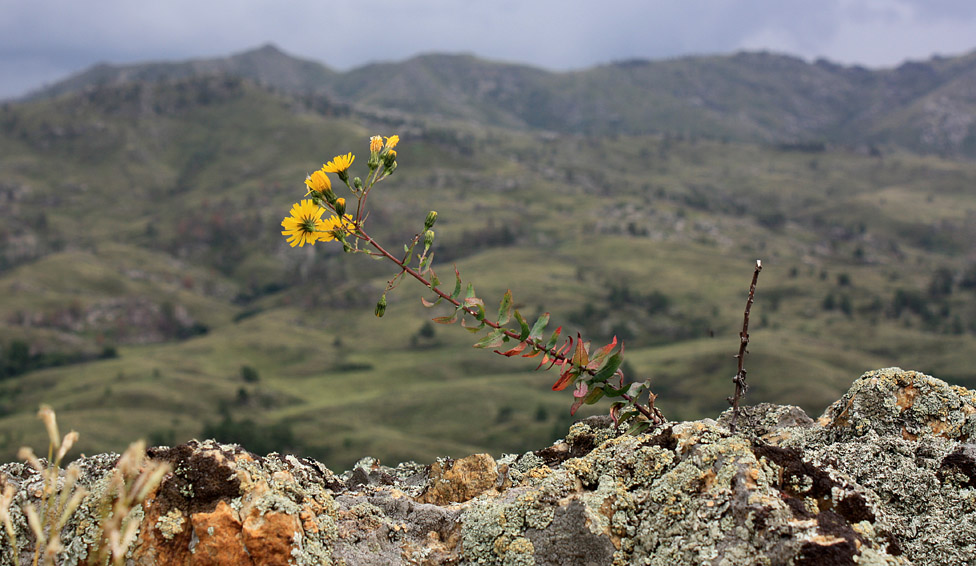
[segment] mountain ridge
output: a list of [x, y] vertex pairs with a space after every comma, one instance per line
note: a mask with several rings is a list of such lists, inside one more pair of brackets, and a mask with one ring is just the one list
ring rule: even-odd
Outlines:
[[918, 152], [976, 158], [976, 58], [976, 52], [954, 57], [939, 57], [880, 70], [835, 64], [823, 59], [810, 63], [794, 56], [763, 52], [740, 52], [730, 55], [693, 56], [661, 60], [627, 60], [574, 71], [556, 72], [519, 64], [495, 62], [464, 54], [423, 54], [396, 63], [373, 63], [341, 73], [314, 61], [298, 59], [270, 44], [224, 58], [119, 66], [99, 65], [28, 96], [32, 99], [47, 98], [99, 85], [181, 78], [203, 74], [230, 74], [286, 93], [326, 97], [345, 104], [374, 107], [433, 118], [456, 119], [511, 128], [597, 135], [666, 133], [774, 144], [820, 142], [851, 147], [895, 146]]

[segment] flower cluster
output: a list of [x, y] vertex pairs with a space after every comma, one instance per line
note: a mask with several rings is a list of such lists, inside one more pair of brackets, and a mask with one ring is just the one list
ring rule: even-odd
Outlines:
[[[282, 232], [291, 247], [302, 247], [306, 244], [314, 245], [318, 241], [341, 241], [347, 251], [356, 251], [356, 247], [348, 244], [347, 235], [357, 235], [362, 225], [364, 204], [370, 190], [374, 184], [392, 173], [397, 168], [395, 147], [400, 139], [394, 135], [384, 139], [380, 136], [373, 136], [370, 140], [370, 155], [366, 180], [356, 177], [350, 184], [349, 170], [356, 159], [352, 152], [336, 156], [306, 178], [307, 197], [292, 206], [289, 216], [284, 218], [281, 224]], [[335, 174], [352, 193], [357, 203], [355, 215], [346, 213], [346, 199], [339, 197], [334, 193], [331, 180], [328, 174]], [[321, 218], [327, 211], [334, 213], [326, 219]]]

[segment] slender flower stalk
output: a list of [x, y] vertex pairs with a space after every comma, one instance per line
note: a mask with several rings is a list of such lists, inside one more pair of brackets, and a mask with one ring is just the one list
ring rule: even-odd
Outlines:
[[[580, 336], [567, 338], [560, 344], [561, 326], [546, 340], [542, 338], [550, 317], [547, 313], [530, 326], [515, 309], [514, 317], [519, 326], [512, 328], [513, 301], [510, 291], [502, 298], [497, 319], [487, 317], [484, 301], [477, 297], [470, 282], [464, 295], [460, 274], [455, 267], [456, 284], [452, 293], [445, 290], [431, 267], [433, 257], [432, 246], [437, 235], [432, 228], [438, 215], [432, 210], [426, 217], [423, 228], [405, 245], [403, 257], [395, 256], [370, 235], [366, 229], [367, 201], [376, 184], [396, 172], [398, 135], [386, 137], [374, 136], [369, 139], [370, 155], [365, 178], [356, 177], [350, 187], [348, 172], [355, 159], [352, 153], [337, 156], [306, 180], [310, 197], [293, 206], [291, 215], [281, 222], [291, 247], [338, 239], [346, 252], [361, 253], [392, 261], [399, 269], [389, 281], [374, 311], [377, 316], [383, 316], [387, 309], [387, 295], [408, 275], [435, 294], [435, 301], [422, 300], [427, 307], [444, 301], [455, 309], [453, 315], [433, 318], [436, 323], [451, 324], [460, 320], [462, 325], [475, 333], [484, 330], [488, 333], [474, 346], [491, 349], [504, 356], [542, 357], [539, 366], [558, 367], [561, 375], [552, 388], [559, 391], [575, 383], [572, 413], [583, 404], [592, 404], [604, 396], [624, 399], [613, 403], [610, 415], [620, 424], [640, 415], [646, 419], [631, 426], [632, 433], [667, 420], [654, 405], [655, 395], [650, 391], [648, 382], [625, 384], [621, 364], [623, 360], [623, 345], [618, 346], [616, 337], [610, 344], [594, 350]], [[336, 174], [351, 191], [356, 201], [355, 213], [346, 215], [347, 199], [334, 197], [326, 173]], [[494, 349], [513, 341], [516, 345], [507, 349]], [[647, 392], [647, 404], [641, 404], [637, 399]], [[335, 214], [323, 221], [325, 210]]]

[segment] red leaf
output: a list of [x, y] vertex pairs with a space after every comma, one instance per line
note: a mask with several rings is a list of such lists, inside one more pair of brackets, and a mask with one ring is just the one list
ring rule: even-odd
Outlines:
[[572, 364], [579, 367], [585, 367], [589, 361], [589, 357], [580, 335], [578, 333], [577, 337], [576, 348], [572, 357]]
[[617, 345], [617, 338], [615, 335], [612, 342], [600, 348], [593, 356], [591, 360], [591, 364], [587, 366], [590, 369], [597, 369], [601, 364], [603, 360]]
[[571, 369], [570, 369], [560, 375], [560, 377], [557, 381], [552, 387], [552, 390], [559, 391], [563, 389], [570, 384], [575, 376]]
[[575, 413], [583, 403], [583, 398], [577, 398], [576, 400], [571, 407], [571, 411], [570, 412], [571, 416], [575, 415]]
[[507, 357], [511, 357], [516, 355], [522, 352], [527, 346], [527, 342], [523, 341], [518, 344], [510, 350], [503, 352], [496, 350], [494, 351], [497, 353]]

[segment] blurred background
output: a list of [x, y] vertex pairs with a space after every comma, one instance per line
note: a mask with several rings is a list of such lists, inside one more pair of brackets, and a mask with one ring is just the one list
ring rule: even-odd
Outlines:
[[[280, 234], [280, 221], [304, 192], [304, 176], [341, 152], [359, 155], [351, 174], [363, 175], [369, 136], [399, 134], [398, 171], [372, 194], [369, 228], [393, 250], [421, 229], [428, 210], [439, 211], [434, 268], [447, 281], [455, 264], [491, 306], [509, 289], [527, 319], [550, 311], [553, 324], [594, 341], [625, 340], [627, 376], [650, 380], [669, 419], [714, 418], [727, 407], [745, 301], [755, 259], [764, 260], [752, 318], [748, 402], [796, 403], [815, 417], [864, 371], [896, 365], [976, 388], [976, 44], [976, 6], [970, 2], [601, 2], [503, 2], [472, 4], [431, 0], [415, 2], [238, 2], [135, 4], [124, 2], [0, 2], [0, 455], [6, 462], [23, 443], [41, 447], [46, 435], [34, 416], [39, 403], [53, 405], [64, 429], [78, 429], [85, 453], [122, 449], [138, 436], [164, 446], [206, 436], [240, 443], [256, 453], [279, 451], [314, 457], [340, 472], [365, 455], [388, 462], [538, 449], [566, 433], [572, 395], [549, 391], [557, 375], [532, 371], [536, 364], [469, 348], [478, 337], [428, 320], [443, 313], [420, 306], [421, 287], [408, 281], [390, 295], [386, 317], [374, 318], [372, 308], [394, 270], [327, 244], [291, 249]], [[607, 412], [600, 403], [580, 415]]]

